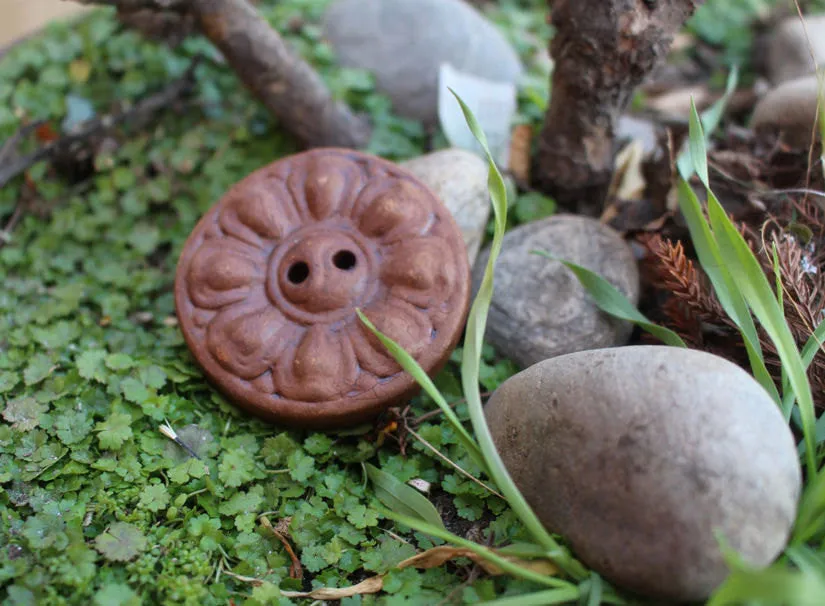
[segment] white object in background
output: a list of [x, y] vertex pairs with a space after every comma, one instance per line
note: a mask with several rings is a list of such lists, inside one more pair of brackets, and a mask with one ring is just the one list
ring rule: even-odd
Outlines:
[[447, 63], [440, 65], [439, 78], [438, 113], [443, 132], [451, 145], [483, 155], [483, 151], [468, 127], [459, 103], [449, 89], [455, 91], [474, 114], [486, 136], [491, 153], [501, 168], [506, 168], [508, 162], [512, 120], [516, 109], [516, 87], [511, 83], [497, 82], [483, 79], [457, 70]]

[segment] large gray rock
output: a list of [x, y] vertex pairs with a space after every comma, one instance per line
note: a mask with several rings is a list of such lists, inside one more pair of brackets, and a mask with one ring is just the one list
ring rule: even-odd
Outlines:
[[[635, 305], [639, 296], [639, 279], [637, 266], [632, 251], [616, 231], [594, 219], [580, 216], [560, 214], [521, 226], [506, 233], [494, 273], [494, 293], [487, 325], [486, 339], [499, 352], [524, 368], [547, 358], [577, 351], [625, 344], [632, 331], [632, 325], [607, 315], [598, 308], [573, 273], [560, 263], [531, 253], [535, 250], [542, 250], [585, 267], [599, 274], [621, 291]], [[484, 249], [473, 269], [473, 289], [478, 291], [489, 256], [489, 249]]]
[[410, 171], [432, 189], [448, 208], [458, 224], [467, 248], [470, 264], [476, 259], [485, 231], [491, 209], [487, 184], [488, 170], [487, 164], [478, 156], [468, 151], [452, 148], [442, 150], [403, 162], [401, 166]]
[[782, 83], [759, 100], [754, 110], [751, 123], [752, 128], [759, 133], [777, 132], [784, 142], [796, 148], [804, 148], [809, 146], [814, 136], [819, 136], [818, 128], [814, 128], [818, 120], [818, 97], [825, 92], [821, 87], [816, 74]]
[[772, 84], [777, 85], [784, 82], [813, 74], [818, 66], [825, 66], [825, 15], [805, 16], [805, 27], [797, 16], [789, 17], [778, 24], [769, 38], [767, 52], [767, 61], [768, 77]]
[[440, 63], [449, 63], [460, 71], [495, 81], [516, 83], [521, 76], [522, 68], [518, 56], [496, 27], [471, 6], [462, 0], [338, 0], [328, 8], [323, 21], [324, 36], [336, 53], [339, 63], [346, 67], [367, 69], [374, 73], [378, 89], [389, 96], [399, 114], [431, 124], [437, 124], [437, 90]]
[[547, 529], [566, 537], [577, 557], [619, 587], [668, 602], [704, 600], [728, 574], [714, 532], [718, 530], [730, 546], [754, 567], [767, 567], [784, 548], [794, 521], [801, 487], [801, 473], [793, 437], [776, 404], [750, 375], [725, 359], [699, 351], [659, 346], [635, 346], [574, 353], [542, 362], [508, 379], [493, 395], [484, 409], [494, 442], [509, 473]]

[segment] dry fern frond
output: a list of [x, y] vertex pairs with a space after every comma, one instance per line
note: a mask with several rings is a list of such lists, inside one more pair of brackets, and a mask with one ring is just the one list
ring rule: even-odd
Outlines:
[[697, 270], [693, 261], [686, 256], [682, 243], [664, 239], [657, 235], [653, 235], [647, 238], [646, 246], [655, 258], [653, 269], [658, 279], [654, 287], [668, 292], [683, 301], [700, 320], [716, 324], [729, 324], [726, 314], [713, 293], [704, 274]]

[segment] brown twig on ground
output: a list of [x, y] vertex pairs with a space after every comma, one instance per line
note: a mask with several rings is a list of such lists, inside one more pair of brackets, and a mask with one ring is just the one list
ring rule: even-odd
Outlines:
[[84, 4], [98, 4], [114, 6], [123, 14], [149, 8], [165, 11], [182, 7], [193, 17], [199, 29], [222, 53], [243, 83], [300, 143], [308, 147], [327, 146], [359, 148], [367, 144], [370, 137], [370, 127], [365, 119], [356, 115], [344, 104], [333, 99], [320, 76], [296, 53], [291, 49], [251, 4], [243, 0], [134, 0], [75, 0]]
[[628, 105], [636, 88], [665, 58], [674, 36], [703, 0], [548, 0], [553, 25], [557, 30], [549, 48], [556, 65], [552, 77], [552, 96], [539, 140], [532, 173], [534, 184], [542, 191], [554, 197], [561, 205], [591, 216], [600, 216], [613, 171], [615, 130], [620, 115]]
[[185, 73], [178, 79], [172, 82], [159, 91], [114, 114], [109, 114], [82, 122], [69, 130], [66, 134], [30, 153], [22, 156], [16, 155], [15, 151], [21, 140], [38, 125], [26, 125], [4, 143], [0, 155], [0, 188], [9, 181], [40, 161], [80, 155], [87, 153], [92, 141], [109, 132], [117, 126], [128, 121], [134, 124], [142, 123], [156, 113], [184, 97], [193, 88], [195, 70], [201, 59], [197, 56]]
[[293, 549], [288, 539], [289, 532], [288, 529], [290, 518], [286, 518], [279, 521], [276, 526], [273, 526], [269, 519], [265, 516], [260, 516], [260, 522], [262, 526], [272, 532], [275, 537], [282, 543], [289, 556], [291, 561], [290, 568], [290, 578], [295, 579], [303, 579], [303, 569], [300, 561]]

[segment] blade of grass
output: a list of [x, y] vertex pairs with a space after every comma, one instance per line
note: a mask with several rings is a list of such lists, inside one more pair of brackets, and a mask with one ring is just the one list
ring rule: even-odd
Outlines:
[[377, 498], [388, 507], [397, 512], [420, 519], [439, 528], [446, 530], [438, 512], [430, 501], [415, 489], [371, 464], [367, 463], [365, 467], [367, 475], [374, 486]]
[[[801, 354], [802, 360], [806, 373], [814, 358], [822, 346], [825, 338], [825, 320], [822, 320], [808, 339], [803, 347]], [[792, 407], [795, 400], [795, 395], [789, 385], [787, 378], [787, 373], [783, 370], [783, 402], [785, 406]], [[825, 417], [823, 416], [820, 421]]]
[[584, 267], [557, 257], [545, 251], [535, 250], [530, 252], [561, 263], [575, 274], [581, 284], [588, 292], [598, 307], [603, 311], [613, 316], [636, 324], [666, 344], [677, 347], [687, 347], [679, 335], [669, 329], [655, 324], [638, 311], [634, 305], [614, 286], [598, 274]]
[[[718, 126], [721, 121], [725, 108], [737, 86], [739, 71], [738, 66], [734, 66], [729, 73], [726, 84], [726, 89], [722, 97], [701, 115], [701, 125], [706, 137], [711, 136]], [[677, 159], [677, 169], [678, 173], [685, 181], [689, 181], [690, 177], [694, 174], [694, 166], [692, 160], [692, 155], [689, 142], [682, 150]]]
[[493, 279], [495, 263], [500, 253], [506, 225], [507, 197], [504, 182], [488, 147], [486, 137], [471, 111], [455, 92], [451, 91], [460, 105], [468, 126], [486, 154], [488, 162], [488, 187], [494, 211], [494, 234], [488, 261], [482, 281], [470, 311], [467, 322], [462, 360], [462, 384], [474, 432], [492, 478], [533, 539], [544, 547], [552, 554], [551, 558], [557, 565], [574, 578], [581, 579], [587, 574], [583, 566], [577, 562], [561, 547], [544, 527], [520, 492], [503, 464], [485, 419], [479, 387], [479, 372], [481, 352], [486, 323], [493, 292]]
[[816, 552], [810, 547], [802, 545], [787, 548], [785, 553], [792, 562], [803, 572], [817, 574], [825, 578], [825, 555]]
[[[682, 181], [680, 185], [680, 192], [685, 198], [680, 195], [680, 207], [687, 221], [696, 250], [703, 268], [710, 277], [717, 295], [726, 312], [734, 320], [742, 334], [746, 349], [754, 376], [781, 407], [782, 402], [773, 380], [765, 365], [758, 335], [747, 304], [720, 253], [717, 240], [712, 232], [694, 192], [686, 182]], [[695, 168], [705, 186], [708, 198], [714, 197], [707, 178], [706, 161], [707, 155], [705, 137], [695, 104], [691, 97], [690, 107], [691, 113], [689, 132], [692, 159]], [[790, 409], [783, 409], [787, 421], [790, 417]]]
[[[782, 401], [771, 376], [765, 365], [757, 332], [747, 305], [722, 259], [716, 240], [704, 215], [696, 194], [687, 182], [683, 178], [678, 185], [680, 209], [687, 223], [696, 252], [703, 269], [710, 279], [717, 297], [726, 312], [740, 330], [754, 376], [781, 407]], [[692, 147], [697, 158], [706, 157], [705, 140], [694, 102], [691, 98], [691, 116], [689, 137]], [[790, 416], [790, 409], [783, 409], [787, 420]], [[712, 193], [706, 184], [706, 190], [711, 197]]]
[[482, 603], [486, 606], [549, 606], [557, 604], [566, 604], [576, 600], [579, 596], [579, 590], [575, 587], [568, 588], [548, 590], [497, 599]]
[[463, 425], [438, 389], [427, 374], [409, 354], [393, 340], [382, 334], [360, 309], [356, 309], [357, 316], [381, 342], [404, 370], [409, 373], [435, 402], [442, 411], [457, 433], [457, 437], [472, 459], [484, 473], [491, 477], [487, 470], [487, 465], [476, 442]]
[[726, 266], [730, 268], [730, 272], [739, 290], [775, 345], [783, 367], [787, 372], [789, 382], [799, 404], [807, 452], [806, 456], [809, 476], [814, 477], [817, 472], [815, 457], [815, 426], [816, 420], [812, 395], [805, 368], [790, 329], [763, 270], [742, 236], [728, 217], [718, 200], [710, 192], [708, 201], [710, 221]]
[[821, 606], [825, 592], [825, 581], [818, 575], [784, 568], [774, 567], [769, 569], [760, 571], [739, 570], [732, 573], [708, 601], [707, 606], [715, 606], [738, 605], [751, 603], [766, 604], [778, 604], [800, 606]]
[[378, 511], [384, 516], [394, 521], [427, 535], [435, 537], [452, 544], [469, 550], [514, 576], [546, 586], [558, 588], [577, 588], [569, 582], [559, 578], [543, 574], [521, 567], [496, 553], [492, 549], [461, 537], [441, 528], [435, 526], [419, 519], [396, 512], [379, 508]]
[[809, 367], [817, 353], [822, 346], [825, 339], [825, 318], [819, 324], [806, 342], [801, 352], [801, 356], [806, 369]]
[[[754, 377], [768, 392], [777, 404], [781, 406], [781, 398], [770, 374], [765, 366], [756, 329], [746, 303], [726, 267], [719, 251], [718, 245], [705, 218], [696, 194], [683, 179], [678, 183], [680, 208], [685, 219], [701, 266], [711, 281], [716, 296], [726, 313], [734, 322], [740, 330]], [[786, 410], [786, 418], [789, 418], [790, 411]]]
[[592, 571], [587, 583], [589, 583], [589, 594], [585, 606], [599, 606], [602, 602], [603, 587], [602, 586], [602, 580], [600, 576]]
[[710, 189], [709, 180], [705, 136], [702, 127], [701, 120], [691, 97], [691, 111], [689, 119], [689, 151], [694, 170], [702, 183], [706, 188]]
[[820, 473], [813, 480], [809, 482], [801, 498], [793, 533], [791, 545], [803, 545], [825, 529], [825, 473]]

